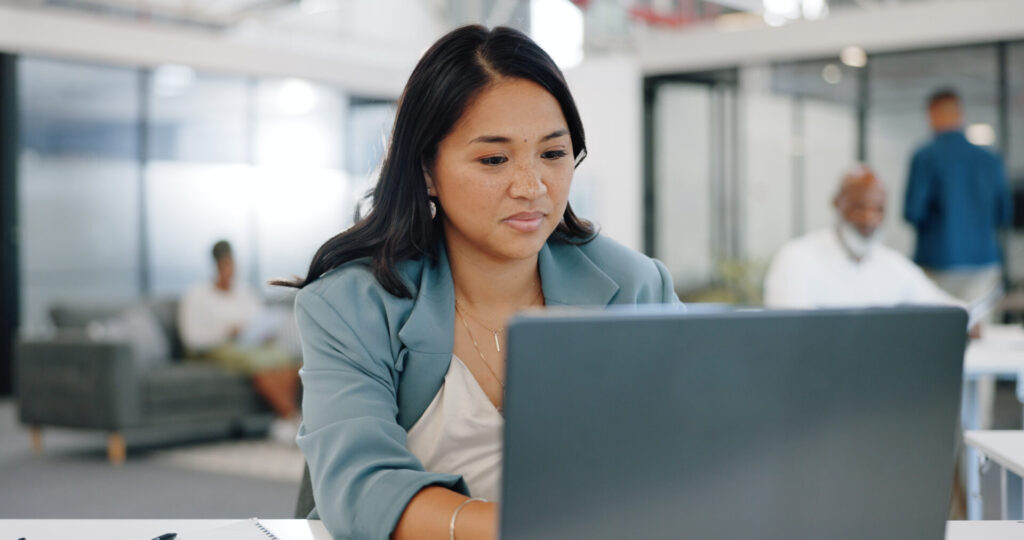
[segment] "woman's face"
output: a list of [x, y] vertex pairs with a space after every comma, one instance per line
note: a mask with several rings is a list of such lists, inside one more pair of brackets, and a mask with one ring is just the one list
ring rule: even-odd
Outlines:
[[574, 169], [573, 149], [567, 123], [555, 98], [537, 84], [523, 79], [505, 79], [483, 90], [468, 106], [451, 132], [439, 145], [433, 169], [427, 179], [429, 192], [437, 196], [444, 211], [446, 240], [451, 253], [476, 253], [500, 262], [535, 257], [560, 221], [565, 210]]

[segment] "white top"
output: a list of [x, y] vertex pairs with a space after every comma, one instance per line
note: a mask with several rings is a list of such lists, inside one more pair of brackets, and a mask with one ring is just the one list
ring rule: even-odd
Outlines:
[[840, 243], [836, 229], [832, 227], [787, 242], [775, 256], [765, 278], [765, 306], [773, 308], [860, 307], [906, 304], [941, 304], [960, 305], [960, 302], [940, 289], [915, 265], [899, 252], [881, 244], [873, 246], [863, 259], [856, 261], [850, 256]]
[[471, 495], [495, 502], [500, 499], [500, 478], [502, 459], [504, 418], [489, 399], [472, 374], [459, 358], [453, 354], [443, 385], [423, 414], [408, 432], [407, 447], [422, 463], [426, 471], [440, 473], [461, 475], [467, 484]]
[[228, 291], [219, 290], [211, 281], [193, 286], [184, 296], [181, 302], [178, 315], [178, 322], [183, 343], [188, 351], [203, 351], [230, 342], [232, 329], [242, 331], [263, 312], [262, 302], [255, 294], [240, 284], [236, 284]]

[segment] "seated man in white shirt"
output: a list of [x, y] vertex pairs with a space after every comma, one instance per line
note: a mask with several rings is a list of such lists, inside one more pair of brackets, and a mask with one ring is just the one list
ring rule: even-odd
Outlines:
[[880, 227], [885, 217], [886, 191], [871, 169], [859, 164], [845, 175], [833, 203], [838, 215], [837, 224], [790, 241], [782, 247], [773, 260], [765, 278], [765, 306], [775, 308], [857, 307], [908, 304], [960, 304], [957, 300], [940, 289], [915, 265], [905, 256], [881, 243]]
[[[880, 227], [885, 218], [886, 190], [871, 169], [859, 164], [845, 175], [833, 203], [837, 213], [837, 224], [792, 240], [783, 246], [773, 259], [766, 276], [764, 291], [765, 306], [772, 308], [877, 307], [903, 304], [962, 304], [929, 280], [925, 273], [904, 255], [882, 244]], [[953, 494], [950, 511], [950, 519], [964, 519], [966, 501], [959, 472], [954, 472]]]
[[[211, 362], [226, 369], [251, 376], [254, 387], [280, 417], [294, 422], [297, 416], [298, 369], [297, 358], [274, 343], [277, 316], [266, 309], [260, 299], [242, 284], [234, 283], [235, 266], [230, 244], [222, 239], [213, 246], [213, 255], [217, 269], [217, 279], [196, 284], [184, 295], [179, 308], [178, 321], [183, 343], [190, 357], [203, 361]], [[275, 426], [275, 430], [280, 431], [284, 426]]]

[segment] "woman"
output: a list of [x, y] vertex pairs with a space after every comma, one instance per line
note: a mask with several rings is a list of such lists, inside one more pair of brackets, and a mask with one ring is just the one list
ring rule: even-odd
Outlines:
[[574, 168], [585, 155], [583, 127], [566, 83], [552, 60], [531, 40], [513, 29], [472, 26], [451, 31], [428, 50], [415, 68], [399, 103], [392, 138], [368, 215], [351, 228], [328, 241], [315, 256], [295, 304], [304, 346], [304, 420], [297, 440], [308, 461], [319, 515], [335, 538], [495, 538], [504, 380], [504, 325], [511, 315], [524, 308], [547, 305], [594, 305], [677, 302], [668, 272], [661, 264], [597, 235], [591, 224], [575, 216], [567, 201]]

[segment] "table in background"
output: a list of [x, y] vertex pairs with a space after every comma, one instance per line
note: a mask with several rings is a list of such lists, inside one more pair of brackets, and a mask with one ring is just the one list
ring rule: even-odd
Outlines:
[[[982, 338], [969, 343], [966, 350], [964, 362], [964, 376], [962, 416], [964, 430], [975, 430], [982, 429], [981, 420], [983, 412], [980, 401], [981, 387], [984, 381], [994, 379], [1020, 381], [1024, 376], [1024, 327], [1017, 325], [998, 325], [983, 327]], [[965, 450], [967, 467], [966, 475], [967, 507], [967, 518], [973, 520], [981, 519], [982, 515], [981, 487], [980, 476], [977, 466], [978, 460], [977, 450], [969, 445]], [[1016, 392], [1019, 400], [1024, 402], [1024, 385], [1017, 384]], [[1020, 491], [1018, 487], [1010, 491]]]
[[[994, 463], [1001, 468], [1001, 515], [1003, 519], [1024, 519], [1024, 500], [1021, 489], [1021, 479], [1024, 475], [1024, 430], [986, 430], [984, 431], [968, 431], [964, 433], [965, 444], [976, 449], [987, 458], [988, 462]], [[981, 466], [980, 462], [976, 465]]]
[[[177, 540], [189, 540], [188, 532], [198, 533], [235, 523], [242, 519], [210, 519], [190, 520], [184, 519], [122, 520], [100, 519], [50, 520], [42, 519], [22, 520], [0, 519], [0, 540], [16, 540], [23, 537], [28, 540], [149, 540], [162, 534], [173, 532], [178, 534]], [[282, 540], [332, 540], [329, 533], [319, 520], [279, 519], [259, 519], [260, 523]]]

